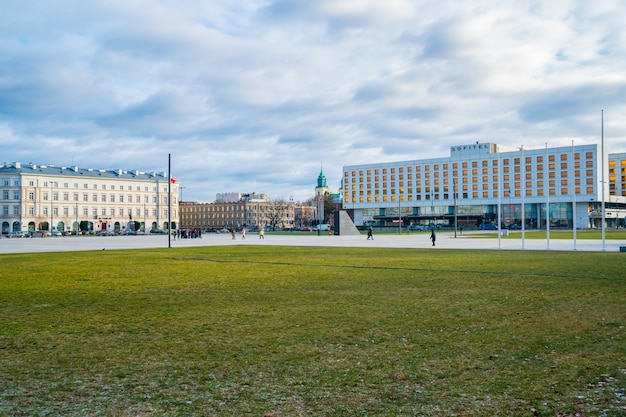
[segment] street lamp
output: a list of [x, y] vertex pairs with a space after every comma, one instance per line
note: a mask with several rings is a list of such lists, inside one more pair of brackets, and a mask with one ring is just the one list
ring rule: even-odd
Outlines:
[[398, 217], [399, 231], [399, 235], [401, 234], [402, 226], [401, 206], [401, 195], [404, 189], [400, 188], [398, 190], [398, 197], [397, 195], [398, 201]]
[[457, 180], [453, 179], [453, 192], [454, 212], [454, 236], [456, 239], [457, 235], [457, 223], [458, 225], [457, 218], [457, 211], [456, 192], [456, 181]]

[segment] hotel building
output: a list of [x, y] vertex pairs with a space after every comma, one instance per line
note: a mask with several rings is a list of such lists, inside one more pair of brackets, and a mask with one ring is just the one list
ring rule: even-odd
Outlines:
[[[533, 228], [545, 228], [548, 217], [550, 227], [579, 228], [601, 227], [601, 206], [603, 189], [607, 227], [623, 226], [626, 213], [626, 154], [616, 154], [603, 162], [600, 146], [595, 144], [552, 148], [528, 149], [507, 147], [493, 143], [478, 142], [470, 145], [452, 146], [448, 157], [428, 159], [343, 166], [343, 208], [351, 214], [357, 226], [369, 225], [390, 226], [399, 221], [404, 225], [418, 224], [454, 227], [455, 219], [459, 228], [471, 229], [486, 223], [497, 224], [498, 218], [504, 227]], [[603, 188], [603, 184], [610, 180], [610, 185]]]
[[166, 173], [118, 170], [84, 169], [76, 166], [66, 167], [29, 164], [24, 166], [18, 162], [0, 165], [0, 224], [2, 233], [35, 231], [84, 232], [104, 232], [123, 233], [164, 230], [168, 230], [168, 194], [172, 196], [171, 212], [172, 229], [176, 228], [179, 184], [174, 180], [170, 183]]

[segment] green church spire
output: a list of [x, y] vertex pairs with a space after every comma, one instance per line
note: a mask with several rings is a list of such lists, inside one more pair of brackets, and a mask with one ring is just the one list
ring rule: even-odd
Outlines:
[[320, 168], [320, 173], [317, 180], [317, 188], [322, 188], [326, 187], [326, 178], [324, 174], [322, 168]]

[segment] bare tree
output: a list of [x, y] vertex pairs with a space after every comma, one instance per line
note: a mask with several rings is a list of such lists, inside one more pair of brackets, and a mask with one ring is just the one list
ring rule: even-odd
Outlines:
[[278, 227], [284, 227], [285, 223], [289, 219], [288, 215], [290, 212], [290, 204], [283, 200], [273, 200], [267, 207], [266, 218], [272, 230], [274, 230]]

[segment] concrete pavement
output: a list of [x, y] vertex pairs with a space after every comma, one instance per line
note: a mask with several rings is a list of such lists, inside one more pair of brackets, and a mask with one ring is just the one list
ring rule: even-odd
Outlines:
[[[333, 236], [294, 232], [293, 234], [281, 235], [266, 234], [264, 239], [259, 239], [259, 235], [248, 233], [244, 241], [239, 233], [234, 240], [230, 234], [205, 233], [201, 239], [174, 239], [170, 241], [172, 248], [226, 245], [305, 246], [403, 248], [426, 249], [468, 249], [501, 250], [599, 251], [620, 252], [620, 246], [626, 246], [626, 240], [606, 240], [603, 246], [602, 240], [571, 240], [551, 239], [548, 243], [547, 239], [521, 239], [521, 232], [519, 238], [503, 238], [498, 240], [496, 235], [492, 238], [472, 237], [472, 233], [466, 233], [455, 238], [453, 232], [437, 232], [436, 246], [433, 248], [428, 233], [419, 233], [395, 235], [391, 234], [374, 235], [374, 240], [367, 240], [366, 235], [356, 236]], [[147, 235], [145, 236], [109, 236], [26, 238], [0, 239], [0, 253], [59, 252], [93, 250], [135, 249], [148, 248], [168, 248], [168, 235]]]

